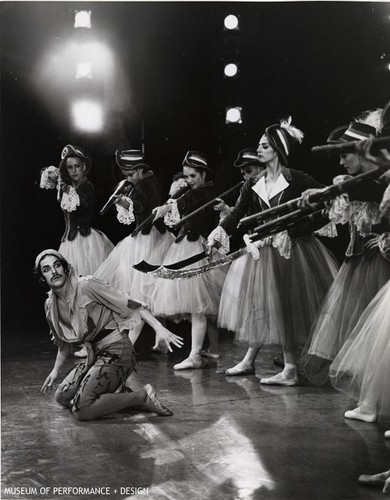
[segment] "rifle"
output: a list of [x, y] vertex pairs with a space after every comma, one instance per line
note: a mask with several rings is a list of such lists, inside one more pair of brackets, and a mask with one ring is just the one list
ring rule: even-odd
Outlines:
[[[136, 236], [137, 234], [147, 227], [151, 226], [154, 222], [155, 214], [151, 213], [144, 221], [137, 226], [131, 234], [132, 237]], [[187, 185], [181, 188], [169, 198], [165, 204], [167, 204], [170, 199], [178, 199], [188, 191], [190, 190], [189, 186]]]
[[209, 201], [197, 209], [185, 216], [173, 226], [173, 229], [176, 229], [194, 217], [208, 208], [218, 203], [220, 199], [232, 193], [243, 186], [244, 181], [240, 181], [240, 182], [228, 190], [224, 192], [218, 196]]
[[376, 138], [370, 139], [366, 139], [362, 141], [357, 141], [344, 143], [315, 146], [310, 150], [315, 154], [326, 154], [331, 155], [338, 154], [359, 153], [361, 149], [367, 141], [372, 141], [369, 151], [374, 157], [381, 153], [381, 149], [386, 149], [390, 151], [390, 136], [385, 137]]
[[[160, 266], [153, 266], [149, 271], [143, 270], [155, 278], [172, 279], [189, 279], [200, 275], [211, 270], [225, 266], [242, 256], [251, 252], [250, 244], [254, 243], [265, 238], [303, 223], [309, 222], [318, 215], [323, 213], [323, 208], [308, 214], [300, 215], [296, 213], [286, 215], [285, 220], [271, 221], [275, 224], [270, 224], [264, 225], [259, 228], [258, 232], [253, 234], [248, 237], [249, 245], [219, 259], [208, 263], [196, 268], [181, 270], [182, 264], [187, 261], [170, 265]], [[192, 259], [196, 257], [195, 255]]]
[[[357, 189], [365, 182], [368, 180], [373, 180], [380, 177], [387, 169], [382, 167], [375, 167], [373, 169], [346, 180], [340, 183], [331, 185], [311, 194], [308, 198], [308, 203], [312, 204], [323, 203], [330, 200], [343, 193], [348, 193]], [[299, 197], [282, 204], [261, 212], [242, 218], [239, 223], [239, 226], [250, 226], [254, 223], [259, 223], [272, 216], [272, 217], [281, 216], [293, 212], [299, 208], [299, 203], [303, 198]]]
[[115, 202], [115, 198], [120, 195], [124, 193], [126, 190], [131, 184], [127, 179], [123, 179], [125, 180], [120, 181], [115, 190], [109, 198], [105, 205], [103, 207], [100, 211], [101, 216], [108, 212], [108, 211]]

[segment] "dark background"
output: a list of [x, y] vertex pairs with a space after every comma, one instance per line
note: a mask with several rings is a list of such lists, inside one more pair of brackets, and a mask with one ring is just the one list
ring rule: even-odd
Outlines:
[[[47, 331], [43, 313], [44, 294], [32, 279], [34, 256], [46, 247], [58, 248], [64, 227], [62, 214], [53, 192], [39, 189], [39, 172], [42, 167], [58, 163], [63, 145], [76, 142], [86, 148], [94, 163], [90, 177], [95, 186], [98, 198], [94, 227], [101, 229], [116, 243], [128, 233], [128, 228], [119, 226], [113, 211], [100, 218], [98, 213], [118, 181], [113, 160], [114, 150], [144, 147], [147, 159], [167, 189], [173, 174], [181, 169], [181, 162], [188, 148], [206, 152], [214, 169], [217, 189], [223, 191], [240, 180], [239, 173], [230, 167], [239, 149], [256, 145], [265, 127], [291, 114], [294, 124], [305, 132], [304, 144], [292, 155], [290, 166], [307, 172], [320, 181], [330, 183], [334, 175], [342, 172], [337, 159], [314, 157], [309, 153], [312, 146], [324, 143], [332, 129], [349, 121], [363, 110], [383, 107], [389, 98], [390, 26], [390, 7], [389, 3], [359, 2], [290, 2], [286, 3], [226, 2], [97, 2], [2, 2], [1, 6], [1, 286], [3, 339]], [[59, 53], [69, 39], [79, 40], [92, 36], [108, 45], [115, 56], [114, 72], [90, 81], [86, 87], [74, 80], [74, 73], [68, 62], [59, 60], [42, 70], [45, 53]], [[97, 96], [104, 101], [107, 112], [106, 129], [99, 135], [81, 135], [72, 129], [68, 108], [71, 97], [83, 93]], [[92, 31], [73, 29], [74, 10], [92, 9]], [[225, 108], [229, 104], [243, 107], [243, 124], [225, 125]], [[229, 12], [240, 16], [240, 31], [228, 32], [223, 29], [223, 19]], [[224, 64], [231, 61], [239, 63], [240, 73], [234, 80], [222, 77]], [[337, 241], [325, 242], [342, 260], [346, 235]]]

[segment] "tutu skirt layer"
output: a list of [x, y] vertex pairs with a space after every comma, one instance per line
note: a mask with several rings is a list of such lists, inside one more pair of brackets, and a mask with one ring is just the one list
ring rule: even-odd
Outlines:
[[335, 358], [356, 325], [365, 308], [390, 277], [390, 262], [385, 260], [378, 251], [369, 256], [365, 254], [351, 258], [344, 262], [335, 280], [326, 297], [315, 322], [302, 359], [304, 371], [311, 382], [317, 385], [321, 385], [327, 381], [330, 362]]
[[146, 235], [139, 233], [134, 237], [129, 236], [120, 241], [105, 261], [95, 273], [95, 277], [99, 278], [107, 282], [113, 286], [127, 293], [134, 299], [145, 303], [151, 305], [150, 299], [153, 291], [156, 280], [152, 277], [145, 273], [135, 270], [132, 266], [143, 260], [151, 264], [161, 264], [166, 254], [174, 240], [174, 236], [168, 231], [162, 234], [153, 226], [150, 233]]
[[390, 298], [390, 280], [386, 285], [381, 289], [367, 307], [355, 327], [331, 365], [329, 373], [330, 381], [333, 386], [359, 402], [359, 407], [368, 412], [374, 411], [379, 415], [390, 416], [390, 316], [389, 312]]
[[223, 289], [218, 319], [219, 326], [235, 332], [237, 340], [251, 345], [268, 344], [280, 344], [289, 352], [293, 352], [304, 344], [317, 311], [337, 272], [338, 267], [335, 258], [315, 236], [293, 239], [290, 259], [280, 256], [278, 250], [270, 246], [260, 248], [260, 259], [256, 261], [249, 254], [241, 257], [231, 265]]
[[91, 228], [91, 234], [87, 236], [83, 236], [78, 233], [75, 239], [71, 241], [66, 240], [62, 242], [58, 250], [74, 268], [77, 274], [82, 275], [92, 275], [108, 256], [114, 247], [112, 243], [103, 232]]
[[[168, 317], [174, 321], [180, 321], [184, 319], [190, 319], [191, 314], [202, 314], [213, 317], [217, 316], [221, 293], [227, 270], [225, 266], [203, 274], [190, 279], [179, 279], [171, 280], [159, 278], [156, 280], [155, 289], [151, 300], [153, 313], [157, 316]], [[185, 238], [178, 243], [173, 243], [170, 248], [164, 260], [164, 264], [171, 264], [193, 256], [203, 251], [200, 237], [196, 242], [190, 242]], [[207, 259], [203, 259], [197, 263], [182, 269], [188, 269], [201, 266], [207, 263]]]

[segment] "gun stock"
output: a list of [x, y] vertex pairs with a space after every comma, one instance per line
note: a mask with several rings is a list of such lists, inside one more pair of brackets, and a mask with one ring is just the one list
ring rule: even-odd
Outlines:
[[126, 189], [131, 183], [125, 179], [124, 178], [117, 186], [115, 190], [106, 203], [100, 211], [100, 215], [102, 216], [108, 212], [108, 211], [115, 202], [115, 197], [123, 193]]

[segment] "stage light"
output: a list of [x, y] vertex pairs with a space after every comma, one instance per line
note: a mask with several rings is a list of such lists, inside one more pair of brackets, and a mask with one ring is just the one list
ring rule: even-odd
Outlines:
[[72, 117], [74, 126], [78, 129], [85, 132], [98, 132], [102, 130], [103, 126], [103, 113], [101, 105], [96, 102], [89, 100], [81, 100], [75, 101], [72, 105]]
[[237, 75], [238, 71], [238, 66], [234, 63], [230, 63], [225, 66], [224, 71], [225, 76], [230, 77]]
[[242, 108], [240, 107], [228, 107], [230, 108], [226, 108], [226, 113], [225, 122], [226, 124], [231, 123], [237, 123], [241, 124], [242, 122]]
[[86, 28], [90, 29], [91, 27], [91, 11], [75, 11], [75, 19], [74, 28]]
[[88, 62], [78, 62], [76, 66], [76, 74], [75, 78], [78, 79], [91, 79], [93, 78], [92, 67], [92, 63]]
[[231, 30], [236, 30], [238, 29], [239, 21], [237, 16], [233, 15], [229, 15], [225, 17], [224, 21], [224, 25], [226, 29]]

